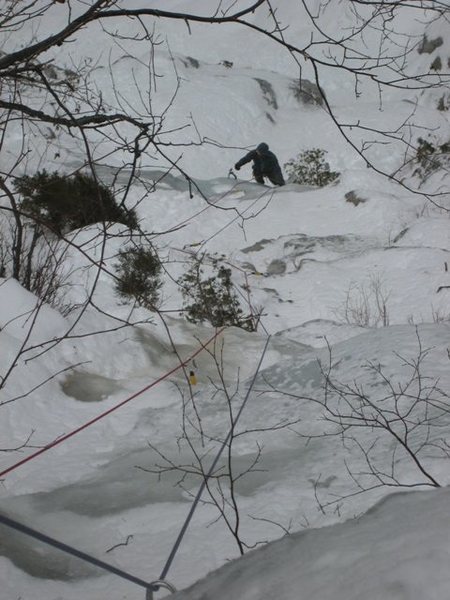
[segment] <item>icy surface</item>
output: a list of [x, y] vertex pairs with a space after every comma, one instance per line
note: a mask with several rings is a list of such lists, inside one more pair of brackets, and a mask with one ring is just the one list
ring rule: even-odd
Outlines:
[[[378, 487], [361, 494], [354, 476], [367, 470], [363, 452], [369, 448], [378, 469], [389, 470], [394, 464], [402, 485], [429, 484], [406, 454], [393, 454], [392, 436], [366, 428], [345, 444], [324, 419], [324, 372], [332, 360], [334, 377], [342, 385], [362, 387], [372, 399], [386, 401], [390, 381], [396, 389], [411, 380], [411, 366], [419, 357], [425, 384], [449, 391], [450, 245], [447, 212], [370, 169], [336, 131], [322, 108], [299, 103], [292, 90], [299, 68], [277, 46], [247, 30], [191, 24], [160, 22], [158, 31], [171, 42], [156, 54], [157, 71], [180, 74], [180, 91], [167, 119], [172, 129], [184, 125], [189, 114], [206, 139], [219, 140], [223, 147], [214, 144], [167, 150], [194, 179], [194, 192], [183, 177], [171, 171], [137, 207], [142, 226], [154, 233], [169, 276], [162, 292], [165, 322], [141, 309], [134, 310], [135, 328], [117, 327], [132, 311], [118, 300], [111, 277], [102, 272], [90, 308], [63, 316], [12, 281], [0, 279], [0, 377], [9, 376], [0, 393], [0, 448], [15, 449], [31, 436], [28, 449], [0, 453], [0, 470], [110, 409], [188, 359], [214, 332], [210, 326], [188, 324], [178, 313], [182, 301], [174, 281], [186, 271], [186, 262], [196, 253], [204, 253], [208, 264], [220, 258], [230, 269], [243, 298], [262, 313], [258, 334], [230, 328], [216, 339], [224, 373], [206, 350], [185, 366], [195, 370], [198, 382], [193, 391], [204, 432], [193, 435], [191, 448], [182, 441], [183, 408], [190, 394], [182, 369], [83, 432], [8, 474], [0, 487], [0, 511], [148, 581], [158, 578], [202, 480], [193, 470], [156, 473], [160, 464], [194, 465], [196, 452], [209, 464], [230, 427], [229, 406], [217, 389], [224, 382], [233, 394], [233, 409], [242, 403], [268, 334], [272, 335], [255, 387], [243, 412], [233, 450], [233, 469], [243, 475], [235, 483], [242, 538], [249, 549], [276, 540], [238, 560], [239, 548], [206, 494], [197, 511], [167, 578], [179, 589], [195, 585], [175, 597], [200, 600], [277, 598], [281, 600], [442, 600], [448, 596], [449, 492], [445, 489], [391, 495], [398, 487]], [[0, 526], [0, 600], [141, 600], [145, 591]], [[248, 149], [264, 139], [272, 147], [282, 164], [304, 149], [321, 146], [340, 178], [322, 190], [290, 183], [279, 190], [252, 183], [250, 166], [241, 169], [238, 181], [226, 176], [230, 168]], [[371, 90], [354, 99], [354, 81], [333, 70], [324, 75], [326, 95], [340, 117], [394, 130], [411, 114], [411, 98], [396, 90], [385, 95], [381, 112]], [[118, 225], [103, 248], [97, 241], [101, 228], [92, 226], [71, 234], [88, 256], [67, 249], [69, 300], [83, 303], [97, 274], [87, 256], [113, 270], [122, 242]], [[106, 60], [116, 60], [116, 84], [130, 101], [136, 100], [135, 80], [148, 81], [145, 66], [131, 70], [131, 60], [116, 47], [102, 55], [93, 77], [106, 96], [113, 94]], [[49, 169], [78, 168], [82, 157], [76, 139], [58, 134], [47, 146]], [[434, 109], [436, 98], [431, 91], [413, 103], [419, 136], [422, 126], [450, 136], [447, 113]], [[310, 43], [310, 28], [297, 18], [298, 3], [282, 0], [278, 9], [297, 43]], [[81, 32], [74, 43], [62, 47], [59, 59], [70, 63], [70, 53], [92, 58], [98, 51], [95, 32]], [[370, 155], [381, 170], [394, 171], [404, 159], [394, 142], [388, 147], [374, 145]], [[448, 458], [428, 448], [423, 462], [442, 486], [449, 485]], [[139, 175], [145, 184], [157, 183], [165, 172], [163, 164], [144, 156]], [[103, 164], [97, 174], [106, 182], [126, 183], [128, 173], [116, 164]], [[174, 90], [174, 77], [161, 77], [154, 109], [161, 109]], [[327, 17], [330, 30], [346, 26], [349, 16], [342, 8]], [[417, 74], [429, 68], [430, 55], [414, 54], [409, 68]], [[405, 31], [421, 36], [423, 25], [410, 16], [401, 24]], [[138, 202], [146, 192], [138, 183], [130, 190], [129, 203]], [[64, 22], [64, 7], [55, 7], [52, 31]], [[439, 439], [449, 442], [450, 423], [440, 420]], [[194, 0], [191, 9], [210, 10], [210, 0]], [[11, 132], [12, 148], [22, 140], [19, 126]], [[51, 341], [69, 331], [72, 335], [54, 347]], [[122, 33], [136, 33], [131, 22], [123, 25]], [[429, 27], [429, 35], [440, 35], [437, 22]], [[176, 0], [170, 8], [183, 10], [185, 2]], [[431, 432], [415, 434], [418, 445]], [[14, 161], [14, 151], [1, 159]]]

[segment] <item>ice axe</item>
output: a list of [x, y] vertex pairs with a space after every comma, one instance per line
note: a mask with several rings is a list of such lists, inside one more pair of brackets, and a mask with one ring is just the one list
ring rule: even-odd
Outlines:
[[228, 177], [230, 178], [231, 177], [235, 179], [237, 179], [237, 177], [232, 168], [231, 167], [228, 173]]

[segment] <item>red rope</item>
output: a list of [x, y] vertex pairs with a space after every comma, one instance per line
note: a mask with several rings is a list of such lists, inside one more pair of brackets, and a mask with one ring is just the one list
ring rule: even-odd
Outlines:
[[224, 327], [216, 332], [213, 336], [204, 343], [185, 361], [181, 363], [157, 379], [153, 382], [125, 399], [115, 406], [111, 408], [72, 431], [58, 438], [54, 441], [32, 454], [0, 472], [0, 478], [36, 457], [51, 449], [77, 434], [129, 402], [146, 391], [155, 386], [178, 370], [183, 367], [205, 349], [224, 329]]

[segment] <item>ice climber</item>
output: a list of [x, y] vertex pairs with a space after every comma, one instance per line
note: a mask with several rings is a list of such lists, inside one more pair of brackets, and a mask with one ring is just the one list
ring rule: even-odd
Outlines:
[[264, 178], [267, 177], [272, 184], [279, 186], [285, 185], [285, 183], [281, 169], [275, 154], [269, 150], [269, 146], [263, 142], [258, 145], [255, 150], [253, 150], [248, 153], [235, 164], [235, 169], [238, 170], [248, 162], [253, 161], [253, 174], [256, 181], [261, 184], [264, 184]]

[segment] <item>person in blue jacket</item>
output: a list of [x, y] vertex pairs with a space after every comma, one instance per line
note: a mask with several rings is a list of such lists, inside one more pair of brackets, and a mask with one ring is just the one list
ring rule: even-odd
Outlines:
[[255, 150], [253, 150], [248, 153], [235, 164], [235, 169], [238, 170], [248, 162], [253, 161], [253, 174], [256, 181], [261, 184], [264, 184], [264, 179], [266, 176], [273, 185], [281, 186], [285, 185], [285, 183], [281, 169], [275, 154], [269, 150], [269, 146], [263, 142], [258, 145]]

